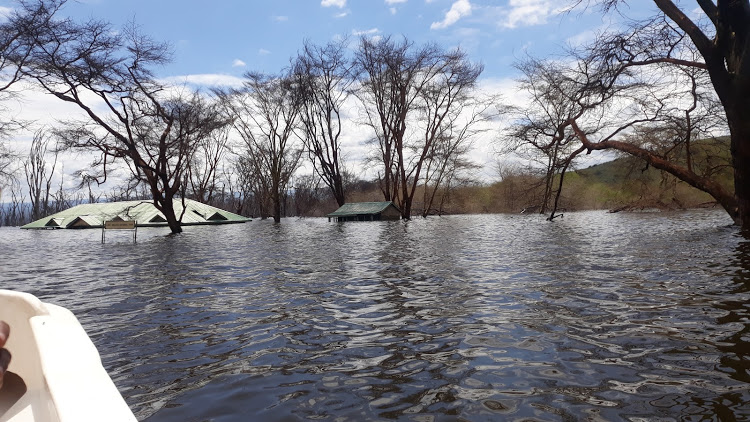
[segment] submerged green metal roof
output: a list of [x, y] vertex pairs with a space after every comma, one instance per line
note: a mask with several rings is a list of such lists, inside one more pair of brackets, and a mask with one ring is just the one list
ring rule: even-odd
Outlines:
[[386, 210], [390, 205], [399, 210], [390, 200], [385, 202], [371, 202], [349, 203], [343, 205], [335, 211], [327, 215], [329, 217], [336, 217], [362, 215], [371, 215], [381, 213]]
[[[130, 221], [135, 220], [138, 226], [166, 226], [166, 219], [154, 206], [153, 201], [145, 200], [141, 201], [131, 201], [104, 203], [82, 204], [40, 219], [21, 227], [23, 229], [76, 228], [101, 228], [104, 221], [119, 220]], [[185, 199], [185, 206], [186, 210], [182, 219], [182, 225], [245, 223], [251, 219], [214, 207], [195, 201]], [[173, 203], [176, 215], [179, 217], [183, 209], [181, 199], [175, 199]]]

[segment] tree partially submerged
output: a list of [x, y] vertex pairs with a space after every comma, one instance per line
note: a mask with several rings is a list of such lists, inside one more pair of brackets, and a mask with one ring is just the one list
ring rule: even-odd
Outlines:
[[[736, 223], [746, 228], [750, 225], [750, 191], [747, 187], [750, 175], [750, 69], [747, 49], [750, 20], [748, 1], [724, 2], [697, 1], [710, 18], [713, 29], [701, 27], [670, 1], [653, 0], [664, 13], [645, 21], [632, 22], [621, 31], [603, 33], [590, 46], [570, 52], [573, 64], [530, 59], [519, 66], [524, 73], [523, 84], [531, 94], [532, 103], [518, 122], [513, 135], [553, 157], [566, 168], [578, 155], [598, 150], [614, 150], [640, 158], [649, 165], [667, 172], [714, 197]], [[734, 174], [734, 194], [718, 181], [717, 174], [723, 167], [718, 156], [705, 162], [696, 164], [693, 146], [698, 139], [720, 133], [722, 127], [728, 127]], [[621, 1], [602, 1], [606, 9], [617, 6]]]
[[266, 217], [265, 211], [270, 207], [270, 214], [276, 223], [280, 222], [282, 214], [282, 201], [286, 194], [287, 187], [300, 162], [303, 150], [296, 140], [295, 131], [299, 122], [300, 104], [298, 92], [295, 88], [293, 79], [288, 74], [276, 75], [267, 75], [256, 73], [246, 73], [242, 88], [229, 90], [217, 91], [237, 133], [243, 141], [243, 145], [239, 153], [243, 155], [237, 169], [246, 173], [242, 178], [251, 181], [255, 185], [253, 189], [262, 205], [262, 217]]
[[[52, 189], [52, 183], [57, 165], [58, 155], [58, 150], [55, 144], [50, 151], [51, 135], [47, 130], [42, 128], [35, 132], [29, 154], [23, 165], [29, 192], [29, 197], [31, 204], [31, 219], [36, 220], [50, 214], [50, 200], [53, 194]], [[48, 156], [51, 156], [52, 162], [48, 163]]]
[[[379, 148], [374, 160], [379, 168], [379, 179], [385, 200], [397, 202], [404, 218], [410, 218], [417, 187], [421, 184], [436, 192], [448, 178], [446, 171], [457, 169], [464, 161], [465, 147], [475, 133], [475, 125], [483, 119], [488, 105], [477, 100], [474, 90], [483, 66], [471, 63], [461, 50], [446, 51], [433, 44], [417, 48], [406, 39], [398, 42], [387, 37], [379, 40], [362, 39], [355, 58], [360, 77], [361, 88], [358, 94], [364, 104], [367, 122], [375, 132], [375, 141]], [[429, 194], [423, 198], [429, 202], [422, 207], [429, 210], [435, 195]]]
[[164, 216], [173, 234], [181, 231], [181, 216], [177, 216], [172, 201], [180, 191], [185, 171], [198, 143], [228, 123], [218, 108], [196, 92], [185, 92], [161, 84], [154, 78], [152, 67], [166, 63], [170, 57], [169, 47], [141, 35], [131, 26], [117, 32], [108, 23], [95, 20], [79, 23], [68, 20], [50, 20], [47, 25], [28, 35], [33, 48], [24, 67], [24, 73], [35, 80], [45, 91], [81, 110], [84, 117], [63, 121], [56, 132], [63, 148], [96, 152], [98, 156], [92, 164], [88, 178], [104, 184], [109, 173], [119, 165], [126, 165], [136, 179], [148, 184], [155, 206]]
[[206, 136], [198, 140], [195, 150], [190, 159], [185, 174], [185, 180], [182, 184], [183, 190], [182, 197], [189, 197], [202, 203], [211, 204], [220, 189], [220, 181], [221, 177], [220, 170], [229, 147], [229, 136], [231, 127], [228, 123], [224, 128], [219, 128]]
[[351, 93], [351, 88], [355, 80], [352, 71], [353, 66], [346, 55], [347, 47], [346, 39], [338, 42], [332, 42], [324, 46], [318, 46], [307, 42], [293, 63], [292, 74], [299, 99], [300, 107], [301, 138], [314, 169], [322, 181], [327, 185], [340, 207], [346, 202], [345, 186], [347, 177], [345, 162], [341, 146], [343, 108]]

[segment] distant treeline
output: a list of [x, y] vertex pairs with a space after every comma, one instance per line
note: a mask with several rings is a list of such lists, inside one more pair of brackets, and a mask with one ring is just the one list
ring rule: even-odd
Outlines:
[[[647, 166], [641, 160], [631, 157], [623, 157], [606, 163], [566, 173], [559, 206], [564, 211], [603, 209], [614, 211], [633, 211], [649, 209], [668, 210], [717, 206], [716, 201], [708, 194], [692, 187], [672, 176]], [[513, 168], [499, 171], [500, 180], [492, 183], [468, 183], [454, 187], [444, 195], [444, 201], [426, 212], [427, 215], [494, 213], [541, 213], [544, 207], [545, 176], [536, 168]], [[304, 184], [302, 180], [284, 195], [282, 203], [283, 217], [322, 217], [339, 207], [330, 190], [313, 183]], [[41, 216], [48, 215], [81, 203], [144, 199], [150, 200], [148, 192], [115, 195], [107, 194], [86, 196], [82, 190], [73, 192], [58, 192]], [[214, 206], [249, 217], [260, 217], [260, 211], [252, 197], [242, 199], [227, 189], [218, 192], [208, 203]], [[32, 206], [19, 194], [11, 196], [17, 200], [0, 204], [0, 226], [19, 226], [32, 221]], [[351, 202], [378, 201], [383, 200], [378, 181], [358, 180], [348, 185]], [[720, 179], [730, 190], [732, 186], [731, 171], [726, 170]], [[417, 200], [414, 204], [414, 213], [423, 214], [424, 203]]]

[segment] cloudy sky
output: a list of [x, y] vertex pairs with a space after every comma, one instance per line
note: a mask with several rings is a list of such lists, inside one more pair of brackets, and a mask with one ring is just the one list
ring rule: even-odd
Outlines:
[[[322, 44], [336, 37], [347, 36], [356, 40], [360, 36], [402, 35], [418, 43], [437, 42], [446, 47], [460, 47], [469, 53], [472, 59], [485, 65], [484, 78], [505, 78], [513, 75], [512, 63], [527, 52], [536, 55], [546, 55], [557, 51], [568, 42], [579, 42], [607, 24], [598, 13], [581, 11], [563, 13], [563, 0], [213, 0], [80, 0], [69, 3], [63, 12], [77, 18], [95, 17], [107, 20], [118, 26], [134, 20], [146, 34], [171, 44], [175, 53], [173, 63], [161, 70], [163, 76], [203, 75], [207, 77], [238, 76], [248, 70], [275, 72], [283, 68], [296, 53], [305, 39]], [[640, 15], [651, 13], [654, 9], [653, 3], [647, 0], [631, 1], [629, 14]], [[0, 4], [11, 5], [10, 1], [0, 0]]]
[[[111, 22], [117, 28], [133, 20], [144, 33], [157, 40], [170, 43], [174, 53], [173, 61], [156, 72], [160, 78], [208, 85], [233, 83], [246, 71], [277, 72], [284, 68], [306, 40], [321, 44], [345, 36], [355, 41], [360, 37], [404, 36], [418, 44], [435, 42], [447, 48], [459, 47], [468, 53], [471, 60], [485, 65], [482, 81], [484, 89], [502, 91], [507, 99], [519, 98], [513, 87], [516, 74], [512, 64], [527, 55], [546, 57], [560, 52], [565, 45], [586, 42], [597, 31], [607, 28], [615, 17], [604, 18], [595, 10], [563, 10], [563, 0], [212, 0], [69, 0], [62, 13], [80, 21], [91, 17]], [[51, 121], [67, 114], [63, 106], [49, 96], [35, 94], [17, 107], [19, 113], [44, 121]], [[484, 179], [492, 178], [495, 157], [490, 136], [476, 143], [475, 160], [485, 166]], [[651, 0], [628, 0], [627, 14], [632, 17], [651, 15], [656, 10]], [[361, 140], [352, 139], [352, 156], [361, 158], [364, 147]], [[30, 136], [17, 136], [14, 146], [22, 152]], [[14, 5], [14, 1], [0, 0], [0, 15]], [[80, 159], [66, 166], [67, 170], [80, 165]]]

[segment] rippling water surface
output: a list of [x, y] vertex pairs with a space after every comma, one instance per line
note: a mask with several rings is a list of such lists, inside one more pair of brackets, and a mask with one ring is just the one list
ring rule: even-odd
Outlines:
[[183, 234], [167, 237], [165, 229], [141, 229], [135, 246], [126, 233], [108, 235], [108, 244], [101, 245], [99, 231], [28, 231], [0, 228], [0, 286], [29, 292], [74, 311], [97, 346], [105, 366], [139, 420], [162, 421], [326, 420], [331, 421], [386, 420], [425, 421], [460, 420], [630, 420], [748, 420], [750, 409], [750, 247], [721, 211], [693, 211], [673, 214], [573, 213], [551, 224], [536, 216], [483, 215], [417, 219], [407, 222], [331, 223], [324, 219], [288, 219], [277, 225], [264, 221], [216, 227], [187, 227]]

